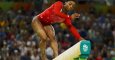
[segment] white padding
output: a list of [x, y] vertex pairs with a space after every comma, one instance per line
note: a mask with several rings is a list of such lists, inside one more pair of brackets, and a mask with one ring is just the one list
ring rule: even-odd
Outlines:
[[81, 55], [80, 50], [80, 45], [81, 41], [77, 43], [73, 46], [61, 54], [52, 60], [74, 60], [74, 58], [79, 57], [80, 53]]

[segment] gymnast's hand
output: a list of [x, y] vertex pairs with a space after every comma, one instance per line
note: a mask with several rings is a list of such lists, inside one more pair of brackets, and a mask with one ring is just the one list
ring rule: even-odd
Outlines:
[[74, 20], [75, 18], [79, 18], [80, 16], [80, 14], [76, 13], [75, 13], [71, 15], [71, 19]]

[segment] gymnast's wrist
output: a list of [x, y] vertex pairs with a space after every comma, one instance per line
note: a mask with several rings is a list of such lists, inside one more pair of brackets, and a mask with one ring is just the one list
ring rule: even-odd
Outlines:
[[84, 40], [84, 39], [85, 38], [81, 37], [80, 36], [79, 41]]

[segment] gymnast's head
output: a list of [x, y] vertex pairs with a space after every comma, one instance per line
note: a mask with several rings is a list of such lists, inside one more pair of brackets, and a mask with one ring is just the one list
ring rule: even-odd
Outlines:
[[68, 11], [73, 10], [75, 7], [76, 3], [73, 1], [67, 1], [66, 3], [65, 1], [64, 8]]

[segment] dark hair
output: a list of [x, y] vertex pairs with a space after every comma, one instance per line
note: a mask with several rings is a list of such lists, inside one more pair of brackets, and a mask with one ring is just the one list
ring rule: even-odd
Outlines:
[[71, 1], [78, 2], [75, 0], [67, 0], [64, 2]]
[[76, 3], [74, 4], [78, 4], [79, 3], [75, 0], [66, 0], [65, 2], [72, 1]]
[[60, 2], [66, 3], [64, 2], [73, 1], [76, 3], [78, 1], [74, 0], [63, 0]]

